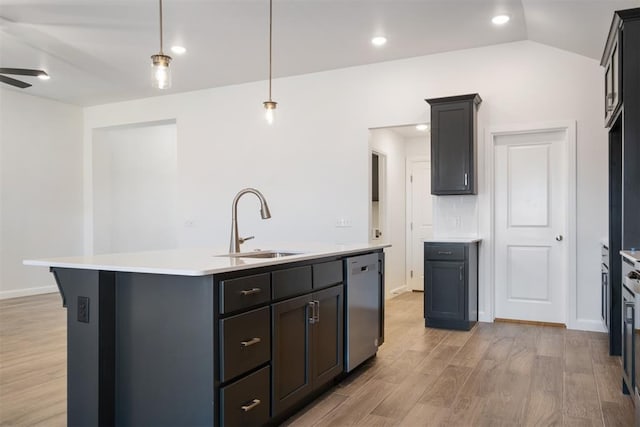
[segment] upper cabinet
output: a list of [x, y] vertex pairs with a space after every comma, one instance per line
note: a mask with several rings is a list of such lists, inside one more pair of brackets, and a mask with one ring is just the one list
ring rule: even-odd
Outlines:
[[482, 101], [478, 94], [464, 95], [440, 98], [426, 99], [431, 108], [431, 194], [436, 195], [457, 195], [476, 194], [477, 190], [476, 162], [477, 164], [476, 133], [477, 107]]
[[616, 114], [621, 104], [621, 64], [619, 50], [619, 33], [616, 26], [616, 30], [611, 34], [607, 42], [603, 59], [602, 60], [605, 69], [604, 94], [604, 108], [605, 126], [610, 127], [612, 123], [612, 119]]

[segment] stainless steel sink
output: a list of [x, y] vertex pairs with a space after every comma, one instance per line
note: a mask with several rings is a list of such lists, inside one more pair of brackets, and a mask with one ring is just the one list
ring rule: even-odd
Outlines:
[[235, 258], [280, 258], [302, 254], [299, 252], [282, 252], [278, 251], [264, 250], [266, 251], [261, 251], [242, 253], [237, 253], [222, 255], [218, 256], [223, 256]]

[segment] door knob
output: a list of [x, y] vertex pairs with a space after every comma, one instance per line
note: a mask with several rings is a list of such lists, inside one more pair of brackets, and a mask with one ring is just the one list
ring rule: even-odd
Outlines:
[[561, 241], [563, 240], [563, 236], [561, 235], [556, 235], [555, 240], [560, 242]]

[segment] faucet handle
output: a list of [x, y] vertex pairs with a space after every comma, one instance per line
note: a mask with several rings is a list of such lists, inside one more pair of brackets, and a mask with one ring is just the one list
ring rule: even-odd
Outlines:
[[242, 244], [249, 240], [253, 239], [256, 237], [254, 236], [249, 236], [244, 238], [242, 237], [238, 238], [239, 243]]

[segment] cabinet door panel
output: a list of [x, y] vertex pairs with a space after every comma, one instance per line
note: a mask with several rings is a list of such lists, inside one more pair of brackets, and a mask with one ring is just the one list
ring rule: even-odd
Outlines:
[[310, 392], [312, 388], [310, 365], [310, 335], [311, 331], [309, 321], [310, 313], [309, 304], [312, 300], [311, 295], [306, 295], [294, 298], [272, 305], [272, 417], [298, 402]]
[[343, 371], [343, 334], [344, 326], [343, 315], [344, 311], [343, 292], [343, 286], [339, 285], [313, 294], [313, 298], [316, 302], [318, 312], [317, 321], [313, 326], [312, 367], [314, 389], [318, 388], [334, 378]]
[[465, 268], [464, 262], [448, 262], [430, 261], [425, 263], [425, 280], [426, 284], [425, 295], [425, 316], [442, 319], [465, 320], [465, 288], [464, 284]]
[[472, 139], [471, 103], [466, 102], [451, 104], [432, 106], [432, 159], [432, 194], [463, 193], [469, 189], [471, 150], [470, 143]]

